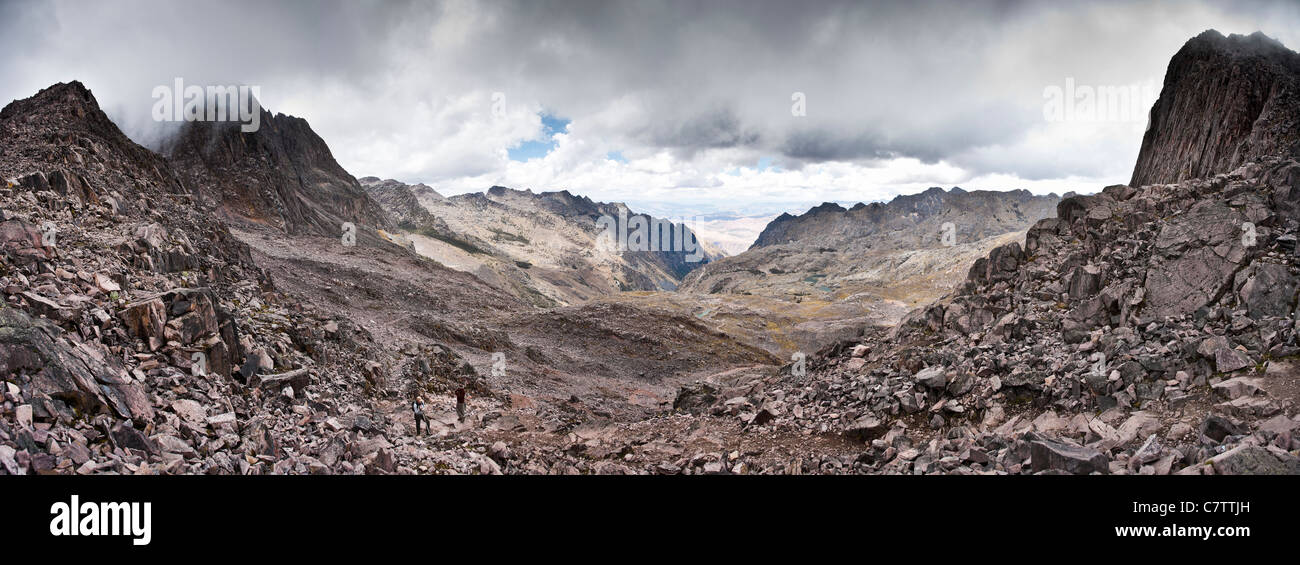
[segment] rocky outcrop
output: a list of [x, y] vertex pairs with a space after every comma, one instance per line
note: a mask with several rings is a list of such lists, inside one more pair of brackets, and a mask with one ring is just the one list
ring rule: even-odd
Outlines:
[[376, 177], [364, 177], [358, 180], [360, 184], [401, 230], [413, 231], [424, 229], [436, 229], [450, 233], [450, 228], [440, 219], [430, 213], [422, 201], [441, 201], [446, 199], [430, 187], [424, 184], [408, 185], [392, 179], [382, 180]]
[[1246, 163], [1268, 156], [1300, 156], [1300, 55], [1259, 32], [1246, 36], [1233, 34], [1227, 37], [1211, 29], [1188, 41], [1170, 61], [1160, 96], [1152, 109], [1130, 185], [1135, 187], [1149, 184], [1172, 183], [1228, 172]]
[[13, 101], [0, 112], [0, 175], [35, 194], [48, 191], [58, 195], [72, 197], [74, 207], [110, 202], [119, 210], [132, 206], [134, 198], [123, 198], [141, 184], [147, 189], [173, 193], [184, 193], [188, 190], [166, 165], [161, 157], [129, 140], [100, 108], [92, 93], [78, 81], [53, 85], [26, 99]]
[[[200, 205], [200, 189], [183, 181], [162, 157], [128, 139], [102, 111], [92, 93], [78, 81], [56, 84], [27, 99], [15, 101], [0, 111], [0, 175], [13, 197], [23, 199], [22, 205], [42, 208], [54, 224], [81, 224], [73, 218], [95, 217], [97, 221], [119, 223], [136, 216], [136, 236], [117, 243], [125, 250], [142, 256], [147, 268], [158, 270], [208, 270], [219, 264], [250, 264], [247, 247], [239, 242]], [[160, 230], [144, 226], [158, 225], [156, 220], [144, 220], [150, 213], [166, 219], [167, 228]], [[51, 241], [65, 240], [77, 232], [76, 228], [70, 231], [58, 229]], [[44, 234], [42, 222], [30, 222], [37, 234]]]
[[79, 417], [109, 412], [117, 417], [146, 422], [153, 418], [154, 411], [142, 387], [102, 346], [92, 342], [80, 342], [51, 322], [35, 319], [25, 313], [12, 308], [0, 308], [0, 375], [21, 374], [27, 379], [24, 387], [30, 390], [35, 418], [41, 420], [62, 420], [68, 423]]
[[[389, 227], [390, 221], [377, 204], [370, 199], [357, 181], [335, 161], [327, 144], [315, 133], [304, 119], [261, 109], [260, 128], [253, 132], [242, 132], [238, 123], [215, 121], [187, 122], [176, 137], [168, 142], [163, 151], [187, 182], [204, 190], [204, 196], [217, 204], [226, 217], [270, 226], [288, 233], [339, 237], [345, 222], [376, 228]], [[357, 229], [358, 238], [371, 238], [371, 230]]]
[[[107, 119], [88, 90], [76, 82], [56, 85], [0, 110], [0, 297], [0, 473], [209, 473], [357, 471], [347, 454], [323, 464], [317, 457], [342, 434], [367, 434], [340, 423], [381, 419], [360, 403], [368, 387], [383, 381], [370, 337], [345, 320], [337, 320], [276, 293], [266, 274], [253, 264], [251, 253], [202, 201], [213, 187], [185, 182], [165, 159], [131, 142]], [[292, 398], [322, 398], [321, 429], [304, 438], [302, 414], [275, 404]], [[292, 462], [252, 461], [245, 454], [285, 457], [285, 444], [302, 449]], [[260, 371], [252, 384], [238, 370], [252, 358]], [[325, 435], [321, 446], [305, 447]]]

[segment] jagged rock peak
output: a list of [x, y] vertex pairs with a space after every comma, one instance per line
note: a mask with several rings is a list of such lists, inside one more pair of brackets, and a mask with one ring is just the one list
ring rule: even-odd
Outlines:
[[1166, 73], [1160, 97], [1153, 107], [1130, 185], [1135, 186], [1176, 182], [1228, 172], [1246, 163], [1268, 156], [1300, 156], [1300, 55], [1262, 33], [1224, 36], [1217, 31], [1209, 30], [1189, 40], [1172, 58]]
[[437, 192], [434, 188], [422, 183], [410, 185], [394, 179], [381, 179], [376, 176], [365, 176], [357, 179], [363, 188], [372, 193], [378, 190], [403, 190], [408, 191], [413, 195], [417, 197], [426, 197], [436, 199], [441, 199], [445, 197], [442, 194]]
[[73, 131], [88, 133], [115, 145], [143, 151], [126, 137], [101, 109], [93, 93], [79, 81], [74, 80], [66, 83], [57, 83], [41, 90], [31, 97], [13, 101], [0, 110], [0, 123], [5, 124], [1, 130], [7, 138], [18, 135], [20, 130], [38, 129], [64, 136]]
[[[157, 189], [173, 193], [185, 192], [185, 188], [160, 156], [130, 140], [101, 109], [92, 92], [76, 80], [50, 86], [25, 99], [15, 100], [0, 110], [0, 175], [7, 179], [16, 179], [30, 175], [44, 176], [57, 185], [56, 190], [62, 196], [74, 191], [93, 203], [112, 192], [115, 205], [128, 206], [135, 198], [137, 189]], [[32, 177], [31, 181], [38, 189], [45, 183]]]
[[80, 81], [74, 80], [66, 83], [57, 83], [41, 90], [29, 98], [13, 101], [0, 112], [0, 117], [8, 118], [20, 114], [31, 114], [36, 113], [69, 115], [80, 117], [100, 110], [97, 101], [91, 92]]
[[388, 226], [390, 220], [350, 174], [336, 162], [328, 145], [303, 118], [282, 114], [273, 114], [262, 107], [259, 129], [245, 133], [236, 122], [188, 121], [165, 150], [174, 165], [211, 198], [218, 202], [226, 216], [232, 219], [273, 226], [288, 233], [336, 236], [345, 222], [377, 227]]

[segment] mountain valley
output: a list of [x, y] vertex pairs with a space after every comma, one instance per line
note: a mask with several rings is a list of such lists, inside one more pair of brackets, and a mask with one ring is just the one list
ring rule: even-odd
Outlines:
[[[353, 178], [304, 119], [263, 110], [256, 133], [230, 123], [191, 122], [156, 153], [127, 138], [81, 82], [58, 83], [0, 110], [0, 456], [3, 474], [1300, 474], [1300, 245], [1300, 113], [1296, 101], [1300, 56], [1261, 34], [1224, 36], [1207, 30], [1173, 56], [1129, 185], [1084, 188], [1064, 195], [940, 188], [846, 208], [830, 203], [772, 220], [747, 250], [729, 256], [678, 224], [568, 192], [495, 187], [447, 197], [433, 187], [372, 176]], [[415, 436], [410, 404], [416, 393], [431, 398], [432, 434]], [[627, 247], [639, 224], [671, 234], [659, 248]], [[455, 390], [468, 391], [468, 416], [456, 417]]]

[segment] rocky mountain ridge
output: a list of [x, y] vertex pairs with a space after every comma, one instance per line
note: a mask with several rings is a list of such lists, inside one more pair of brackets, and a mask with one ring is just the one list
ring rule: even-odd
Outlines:
[[669, 230], [665, 250], [623, 250], [605, 244], [601, 218], [615, 219], [630, 233], [636, 217], [650, 225], [654, 218], [628, 210], [625, 205], [601, 203], [563, 191], [537, 193], [494, 186], [484, 192], [444, 197], [425, 185], [412, 185], [367, 176], [361, 183], [398, 222], [399, 229], [412, 240], [417, 251], [444, 264], [471, 273], [540, 307], [575, 304], [624, 291], [675, 290], [684, 275], [722, 255], [701, 242], [700, 252], [694, 255], [676, 240], [678, 230]]
[[799, 216], [784, 214], [770, 222], [750, 249], [797, 242], [827, 247], [864, 246], [870, 249], [886, 246], [890, 249], [931, 247], [940, 242], [940, 228], [944, 222], [952, 222], [957, 229], [955, 235], [958, 240], [972, 241], [1024, 229], [1038, 219], [1050, 215], [1057, 199], [1056, 195], [1036, 196], [1024, 190], [1000, 191], [966, 191], [957, 186], [948, 190], [932, 187], [920, 193], [899, 196], [888, 202], [859, 203], [848, 209], [833, 203], [824, 203]]
[[1209, 30], [1188, 41], [1170, 61], [1160, 96], [1151, 110], [1148, 125], [1130, 184], [1134, 186], [1163, 183], [1173, 183], [1229, 171], [1247, 163], [1269, 156], [1300, 157], [1300, 56], [1277, 41], [1259, 32], [1246, 36], [1233, 34], [1226, 37], [1214, 30]]
[[[371, 228], [390, 228], [391, 221], [369, 197], [357, 181], [335, 161], [328, 146], [302, 118], [269, 112], [260, 107], [260, 126], [255, 132], [243, 132], [235, 122], [209, 121], [186, 122], [177, 135], [169, 140], [163, 151], [176, 170], [190, 185], [204, 188], [209, 202], [214, 203], [225, 219], [271, 226], [290, 234], [341, 236], [344, 222]], [[372, 230], [360, 229], [357, 235], [367, 238]]]
[[967, 191], [954, 187], [948, 191], [936, 187], [917, 194], [900, 196], [887, 203], [858, 204], [849, 209], [828, 202], [798, 216], [784, 215], [772, 221], [749, 250], [714, 262], [688, 275], [680, 290], [700, 301], [721, 301], [725, 304], [702, 313], [703, 318], [732, 317], [739, 311], [748, 315], [781, 318], [794, 311], [804, 318], [789, 328], [766, 329], [762, 332], [779, 334], [778, 339], [762, 341], [778, 348], [784, 357], [797, 351], [814, 352], [824, 344], [861, 335], [862, 327], [895, 324], [908, 310], [930, 302], [959, 285], [970, 263], [995, 247], [1019, 238], [1034, 221], [1054, 214], [1056, 195], [1035, 196], [1025, 191]]

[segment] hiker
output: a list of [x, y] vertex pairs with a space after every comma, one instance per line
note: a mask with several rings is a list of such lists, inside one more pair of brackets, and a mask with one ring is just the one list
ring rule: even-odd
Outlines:
[[466, 405], [466, 389], [462, 386], [456, 390], [457, 407], [458, 421], [463, 423], [465, 419]]
[[424, 422], [424, 431], [427, 436], [430, 426], [424, 415], [425, 405], [425, 401], [422, 395], [417, 394], [412, 404], [416, 428], [416, 436], [420, 435], [421, 431], [421, 423]]

